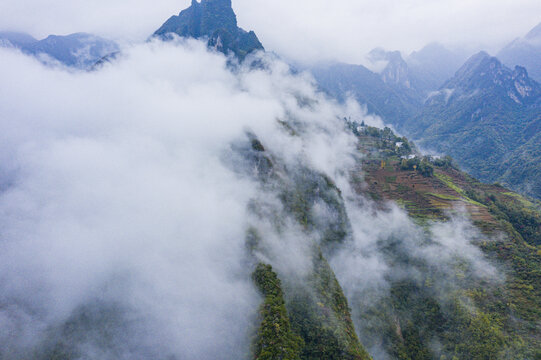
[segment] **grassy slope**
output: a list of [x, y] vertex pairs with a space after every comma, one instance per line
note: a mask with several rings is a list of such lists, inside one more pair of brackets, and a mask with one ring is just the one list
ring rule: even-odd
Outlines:
[[285, 305], [281, 283], [276, 274], [270, 265], [259, 264], [254, 272], [253, 277], [255, 283], [264, 297], [263, 303], [260, 307], [260, 312], [261, 321], [254, 345], [254, 353], [255, 359], [262, 360], [271, 360], [275, 359], [292, 360], [300, 360], [300, 351], [304, 346], [304, 342], [299, 336], [292, 332], [290, 322]]

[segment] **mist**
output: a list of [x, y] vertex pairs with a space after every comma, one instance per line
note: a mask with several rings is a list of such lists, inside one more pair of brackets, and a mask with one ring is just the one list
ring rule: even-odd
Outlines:
[[[497, 270], [487, 263], [473, 243], [483, 238], [465, 217], [455, 214], [451, 223], [416, 224], [394, 204], [383, 210], [352, 190], [352, 171], [362, 177], [354, 135], [346, 130], [345, 117], [382, 127], [382, 120], [366, 113], [362, 106], [350, 100], [341, 105], [318, 92], [312, 78], [306, 74], [293, 75], [288, 66], [268, 55], [254, 55], [264, 66], [257, 70], [244, 65], [232, 69], [226, 57], [208, 50], [203, 42], [178, 39], [170, 44], [157, 41], [125, 47], [119, 59], [94, 72], [80, 72], [59, 67], [49, 68], [13, 49], [0, 49], [0, 213], [0, 342], [6, 359], [46, 356], [72, 325], [85, 331], [71, 335], [78, 357], [92, 359], [242, 359], [250, 357], [250, 344], [261, 299], [250, 278], [254, 260], [272, 264], [287, 286], [301, 285], [311, 270], [314, 248], [323, 247], [321, 229], [331, 226], [334, 214], [321, 202], [310, 209], [315, 223], [310, 232], [302, 228], [279, 200], [280, 191], [308, 173], [328, 176], [340, 191], [351, 227], [343, 248], [329, 253], [330, 262], [352, 306], [355, 324], [362, 340], [378, 343], [368, 337], [360, 308], [373, 306], [387, 292], [392, 281], [401, 277], [425, 281], [416, 268], [389, 257], [385, 246], [393, 242], [403, 254], [438, 270], [440, 282], [434, 291], [455, 286], [454, 276], [445, 277], [457, 261], [467, 263], [474, 277], [500, 282]], [[265, 181], [260, 169], [247, 161], [246, 146], [255, 137], [273, 159], [277, 181]], [[252, 255], [245, 244], [250, 229], [256, 229], [263, 241]], [[386, 358], [376, 347], [371, 347], [375, 359]]]
[[[447, 221], [430, 221], [424, 224], [417, 223], [394, 203], [388, 203], [385, 209], [379, 208], [369, 200], [363, 198], [359, 207], [359, 198], [350, 195], [348, 203], [348, 212], [353, 228], [353, 239], [331, 258], [331, 264], [343, 288], [352, 309], [352, 316], [361, 341], [375, 360], [383, 360], [396, 358], [386, 352], [383, 345], [386, 340], [383, 335], [387, 330], [386, 318], [396, 323], [399, 330], [398, 314], [402, 312], [407, 319], [411, 310], [407, 306], [407, 300], [397, 305], [407, 307], [403, 309], [397, 309], [389, 302], [393, 286], [399, 284], [417, 288], [417, 296], [423, 296], [423, 291], [437, 299], [439, 307], [445, 312], [454, 306], [452, 294], [457, 294], [471, 282], [478, 281], [488, 286], [503, 284], [506, 278], [495, 264], [491, 263], [476, 245], [484, 241], [493, 241], [494, 239], [481, 233], [471, 222], [465, 209], [456, 208], [449, 212]], [[477, 310], [469, 298], [462, 295], [458, 301], [474, 315]], [[431, 356], [439, 356], [441, 349], [436, 349]], [[434, 333], [434, 343], [440, 341]]]
[[[182, 46], [150, 44], [129, 49], [121, 63], [98, 73], [71, 73], [58, 69], [49, 69], [16, 52], [3, 51], [0, 57], [2, 76], [2, 160], [3, 188], [0, 202], [2, 247], [2, 330], [18, 329], [2, 333], [2, 343], [14, 348], [9, 353], [16, 357], [18, 341], [42, 341], [43, 332], [67, 320], [80, 308], [96, 302], [112, 303], [133, 311], [138, 325], [146, 328], [131, 341], [144, 349], [130, 348], [121, 351], [121, 358], [165, 357], [169, 354], [180, 354], [191, 359], [212, 359], [225, 352], [241, 357], [246, 349], [241, 343], [248, 328], [249, 315], [255, 312], [258, 300], [242, 264], [246, 212], [245, 205], [254, 190], [253, 185], [238, 178], [222, 164], [217, 155], [232, 137], [242, 132], [246, 122], [273, 119], [279, 107], [269, 99], [245, 94], [235, 88], [234, 78], [225, 68], [225, 58], [207, 52], [202, 44], [193, 41]], [[117, 354], [102, 354], [103, 358], [116, 358]]]
[[[13, 49], [0, 49], [0, 115], [1, 121], [0, 268], [0, 341], [5, 359], [50, 356], [57, 348], [56, 341], [75, 342], [64, 346], [84, 358], [179, 358], [188, 359], [247, 358], [260, 297], [251, 281], [245, 242], [247, 229], [254, 224], [264, 230], [264, 223], [249, 214], [249, 204], [256, 198], [275, 203], [275, 191], [263, 191], [242, 159], [234, 156], [232, 145], [245, 141], [246, 133], [253, 133], [287, 165], [302, 162], [320, 172], [334, 173], [352, 161], [348, 156], [354, 138], [337, 125], [346, 114], [364, 115], [360, 106], [351, 102], [342, 106], [316, 93], [312, 78], [306, 75], [292, 76], [287, 65], [269, 59], [265, 70], [238, 69], [232, 73], [225, 56], [208, 51], [202, 42], [178, 40], [172, 43], [152, 42], [125, 48], [121, 59], [94, 72], [79, 72], [59, 67], [47, 67]], [[266, 251], [256, 256], [267, 259], [283, 272], [302, 273], [299, 259], [307, 252], [309, 239], [296, 224], [288, 223], [279, 237], [274, 229], [266, 231]], [[287, 136], [277, 120], [295, 118], [304, 129], [302, 137]], [[296, 248], [298, 257], [288, 260], [277, 255], [287, 247], [290, 254]], [[302, 104], [304, 99], [316, 99], [311, 105]], [[66, 334], [70, 327], [80, 330]]]

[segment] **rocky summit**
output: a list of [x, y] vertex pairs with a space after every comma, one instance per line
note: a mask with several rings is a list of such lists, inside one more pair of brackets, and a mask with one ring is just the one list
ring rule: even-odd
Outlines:
[[231, 0], [204, 0], [200, 2], [193, 0], [190, 7], [180, 12], [179, 16], [173, 16], [169, 19], [155, 32], [153, 36], [166, 40], [171, 39], [171, 35], [175, 34], [181, 37], [200, 39], [204, 38], [208, 39], [208, 46], [216, 50], [225, 54], [233, 53], [239, 60], [243, 60], [247, 55], [258, 50], [264, 50], [263, 46], [256, 35], [253, 31], [246, 31], [238, 27], [235, 13], [233, 10]]

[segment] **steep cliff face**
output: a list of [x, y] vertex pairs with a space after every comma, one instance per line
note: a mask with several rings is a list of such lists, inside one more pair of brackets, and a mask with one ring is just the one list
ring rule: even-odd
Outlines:
[[164, 23], [153, 35], [162, 39], [167, 40], [170, 34], [175, 34], [181, 37], [189, 37], [198, 39], [203, 38], [208, 39], [208, 46], [218, 51], [226, 54], [231, 52], [242, 60], [249, 54], [258, 50], [265, 50], [256, 35], [253, 31], [248, 32], [238, 27], [236, 16], [233, 10], [231, 0], [204, 0], [200, 3], [194, 0], [190, 7], [180, 12], [179, 16], [173, 16]]
[[261, 305], [259, 313], [260, 319], [260, 324], [253, 347], [254, 357], [259, 360], [271, 360], [275, 359], [294, 360], [300, 359], [300, 351], [304, 345], [303, 340], [291, 330], [291, 326], [285, 305], [282, 287], [280, 281], [270, 265], [258, 264], [253, 274], [253, 279], [264, 298], [263, 304]]
[[375, 62], [383, 61], [387, 63], [387, 64], [380, 74], [384, 82], [390, 85], [402, 87], [406, 89], [412, 89], [412, 82], [410, 77], [408, 65], [402, 57], [399, 51], [389, 52], [379, 48], [371, 51], [369, 55], [369, 59]]
[[[234, 150], [252, 170], [246, 174], [259, 180], [266, 190], [276, 194], [281, 204], [270, 203], [263, 197], [254, 199], [250, 210], [258, 221], [269, 222], [274, 230], [283, 236], [291, 219], [306, 237], [304, 258], [298, 260], [307, 264], [302, 272], [285, 270], [282, 264], [289, 256], [288, 251], [276, 253], [269, 246], [269, 234], [262, 231], [260, 226], [254, 225], [247, 234], [247, 245], [254, 263], [263, 260], [276, 266], [276, 274], [270, 267], [259, 264], [254, 274], [260, 288], [262, 275], [268, 279], [262, 283], [275, 284], [270, 299], [268, 290], [263, 290], [265, 299], [262, 310], [262, 321], [257, 340], [256, 359], [274, 359], [282, 357], [266, 357], [268, 353], [275, 354], [280, 352], [270, 344], [284, 343], [284, 359], [346, 359], [365, 360], [370, 358], [356, 334], [347, 300], [333, 271], [326, 259], [347, 242], [352, 236], [351, 226], [340, 190], [328, 176], [301, 163], [291, 166], [272, 153], [252, 134], [248, 134], [248, 141], [235, 145]], [[269, 312], [272, 308], [275, 313], [274, 321], [288, 325], [281, 331], [269, 331]], [[293, 122], [281, 124], [290, 133], [300, 134], [304, 131]], [[287, 314], [281, 308], [280, 297], [283, 297]], [[294, 252], [295, 243], [285, 244]], [[276, 285], [278, 281], [282, 284], [279, 292]]]

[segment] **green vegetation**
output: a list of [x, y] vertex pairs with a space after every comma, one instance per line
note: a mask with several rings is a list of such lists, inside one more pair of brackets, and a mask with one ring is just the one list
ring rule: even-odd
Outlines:
[[400, 168], [405, 171], [415, 171], [419, 172], [422, 176], [427, 177], [432, 177], [434, 174], [434, 168], [429, 159], [429, 158], [425, 157], [421, 159], [418, 157], [411, 159], [402, 159], [401, 163]]
[[[260, 359], [263, 353], [268, 358], [282, 356], [279, 349], [288, 349], [287, 358], [297, 355], [296, 344], [301, 344], [299, 356], [302, 360], [323, 359], [337, 359], [366, 360], [370, 358], [359, 341], [355, 331], [346, 299], [334, 273], [325, 259], [322, 250], [329, 253], [341, 245], [351, 232], [351, 228], [340, 190], [329, 177], [302, 166], [287, 169], [275, 158], [266, 177], [268, 186], [279, 188], [278, 196], [283, 206], [283, 213], [273, 214], [276, 218], [275, 224], [278, 232], [282, 228], [284, 219], [288, 218], [296, 220], [307, 236], [319, 235], [311, 246], [313, 266], [306, 277], [299, 279], [286, 277], [282, 279], [282, 290], [278, 290], [278, 279], [269, 266], [259, 265], [254, 275], [255, 279], [266, 298], [265, 302], [268, 306], [262, 309], [262, 317], [270, 320], [263, 322], [256, 341], [257, 345], [255, 352]], [[255, 228], [250, 228], [247, 234], [247, 247], [251, 253], [266, 250], [261, 248], [261, 236]], [[250, 138], [250, 149], [244, 155], [257, 166], [259, 155], [263, 155], [264, 145]], [[313, 209], [316, 204], [320, 208], [324, 207], [327, 215], [321, 219]], [[252, 204], [252, 213], [267, 216], [256, 204]], [[287, 330], [286, 316], [290, 324], [291, 331]], [[276, 177], [276, 169], [281, 169], [281, 175]], [[298, 335], [303, 340], [299, 342], [294, 337]], [[286, 307], [282, 307], [282, 296]], [[274, 326], [278, 322], [280, 327]]]
[[[490, 211], [499, 219], [510, 223], [515, 231], [519, 233], [524, 240], [531, 245], [537, 246], [541, 245], [541, 214], [534, 206], [531, 202], [527, 201], [519, 195], [511, 196], [517, 201], [508, 201], [503, 197], [498, 197], [494, 195], [489, 195], [485, 200], [489, 205]], [[472, 195], [479, 197], [479, 193], [471, 192]], [[508, 192], [502, 195], [510, 196]]]
[[462, 305], [455, 303], [453, 308], [456, 322], [448, 335], [450, 339], [455, 345], [453, 350], [454, 356], [461, 359], [486, 360], [499, 359], [505, 339], [500, 322], [497, 315], [490, 315], [482, 312], [478, 312], [471, 313]]
[[[395, 359], [474, 359], [478, 360], [491, 359], [499, 359], [506, 351], [515, 354], [525, 349], [512, 349], [517, 338], [513, 330], [505, 329], [504, 325], [511, 322], [505, 306], [506, 299], [501, 299], [498, 286], [484, 281], [476, 276], [470, 263], [458, 260], [449, 262], [442, 260], [438, 266], [432, 265], [425, 259], [412, 253], [399, 237], [380, 242], [380, 250], [387, 255], [387, 264], [392, 267], [387, 273], [387, 279], [390, 284], [389, 292], [377, 300], [368, 302], [360, 300], [358, 311], [362, 320], [362, 343], [371, 348], [380, 344], [386, 353]], [[406, 271], [417, 276], [401, 276]]]
[[404, 137], [399, 137], [394, 134], [390, 128], [386, 127], [382, 129], [377, 128], [364, 125], [364, 123], [350, 122], [346, 119], [350, 128], [355, 135], [367, 137], [377, 140], [371, 143], [381, 152], [387, 157], [395, 156], [399, 157], [411, 155], [416, 151], [415, 145], [406, 138]]
[[315, 260], [313, 275], [308, 279], [307, 286], [296, 288], [288, 288], [286, 297], [293, 329], [303, 338], [305, 344], [300, 357], [307, 360], [320, 359], [339, 360], [343, 359], [360, 360], [368, 360], [370, 357], [359, 341], [354, 328], [347, 301], [339, 284], [326, 260], [319, 254]]
[[510, 192], [505, 192], [501, 194], [505, 195], [510, 196], [520, 201], [524, 206], [529, 207], [533, 207], [534, 205], [534, 204], [523, 197], [523, 196], [516, 193]]
[[447, 155], [443, 157], [439, 157], [433, 160], [434, 167], [435, 166], [444, 169], [453, 169], [458, 170], [458, 166], [453, 158]]
[[96, 301], [76, 309], [65, 322], [47, 329], [44, 341], [30, 358], [40, 360], [72, 360], [81, 358], [81, 346], [93, 347], [112, 357], [120, 353], [121, 347], [128, 348], [134, 344], [131, 340], [135, 335], [128, 326], [128, 313], [118, 304]]
[[[444, 85], [445, 89], [430, 98], [417, 116], [412, 117], [399, 128], [410, 135], [420, 139], [423, 146], [452, 156], [465, 168], [469, 169], [472, 175], [486, 182], [498, 181], [515, 190], [537, 198], [541, 198], [541, 141], [539, 107], [541, 96], [541, 86], [530, 79], [527, 74], [519, 69], [512, 70], [505, 67], [496, 59], [482, 52], [471, 59]], [[526, 93], [517, 92], [514, 81], [518, 81], [530, 90]]]
[[[350, 232], [350, 224], [340, 191], [330, 178], [323, 174], [317, 173], [310, 171], [306, 168], [299, 168], [292, 174], [293, 182], [281, 184], [283, 189], [280, 195], [280, 198], [287, 212], [294, 217], [300, 225], [308, 231], [317, 231], [323, 235], [324, 246], [329, 247], [335, 246], [343, 241]], [[317, 202], [325, 206], [327, 211], [333, 215], [322, 221], [318, 221], [312, 209]]]
[[429, 195], [445, 200], [455, 201], [459, 201], [463, 199], [460, 198], [455, 196], [442, 194], [432, 193], [426, 193]]
[[[529, 325], [517, 324], [514, 317], [519, 313], [511, 313], [507, 303], [510, 290], [483, 281], [475, 276], [469, 264], [456, 264], [454, 277], [449, 275], [445, 267], [439, 268], [431, 266], [401, 250], [398, 242], [386, 245], [386, 252], [394, 260], [390, 262], [397, 268], [388, 274], [392, 277], [394, 272], [407, 266], [420, 277], [416, 279], [391, 279], [390, 293], [372, 305], [362, 304], [360, 310], [364, 325], [362, 341], [366, 346], [373, 347], [382, 337], [384, 350], [394, 359], [472, 359], [485, 360], [515, 358], [532, 359], [538, 345], [534, 335], [535, 321]], [[521, 299], [518, 291], [509, 298]]]
[[482, 207], [486, 207], [485, 205], [472, 199], [468, 197], [466, 191], [465, 191], [460, 187], [455, 184], [454, 183], [451, 177], [445, 174], [440, 172], [435, 172], [435, 176], [447, 186], [452, 189], [463, 197], [464, 200], [474, 205], [480, 206]]
[[259, 360], [274, 360], [278, 359], [287, 360], [296, 360], [300, 359], [300, 351], [304, 345], [303, 340], [297, 335], [292, 332], [285, 305], [280, 281], [270, 265], [259, 264], [253, 274], [254, 281], [264, 297], [264, 301], [260, 308], [261, 325], [258, 331], [254, 347], [254, 359]]
[[440, 172], [435, 174], [435, 176], [447, 186], [452, 189], [456, 192], [460, 194], [464, 194], [464, 190], [456, 185], [454, 183], [451, 177], [443, 173]]
[[[434, 219], [445, 221], [440, 209], [450, 209], [453, 201], [462, 201], [467, 204], [473, 220], [480, 230], [490, 236], [485, 240], [475, 243], [491, 263], [495, 265], [505, 278], [502, 282], [488, 282], [476, 276], [468, 262], [441, 264], [442, 268], [435, 268], [401, 247], [402, 238], [379, 243], [391, 267], [387, 280], [391, 283], [389, 294], [381, 297], [374, 305], [367, 306], [367, 302], [354, 300], [360, 319], [361, 340], [365, 347], [382, 349], [394, 359], [523, 359], [531, 360], [541, 358], [541, 340], [539, 336], [539, 320], [541, 316], [541, 286], [540, 203], [511, 192], [500, 185], [486, 185], [459, 171], [450, 157], [440, 159], [422, 158], [396, 160], [396, 155], [379, 146], [382, 132], [370, 129], [358, 133], [359, 149], [369, 155], [362, 162], [369, 185], [368, 190], [384, 199], [392, 199], [407, 210], [421, 226], [429, 224]], [[423, 159], [434, 168], [434, 177], [421, 176], [412, 165], [419, 167]], [[393, 274], [401, 273], [407, 269], [416, 277], [393, 278]], [[394, 169], [380, 167], [381, 162], [394, 165]]]

